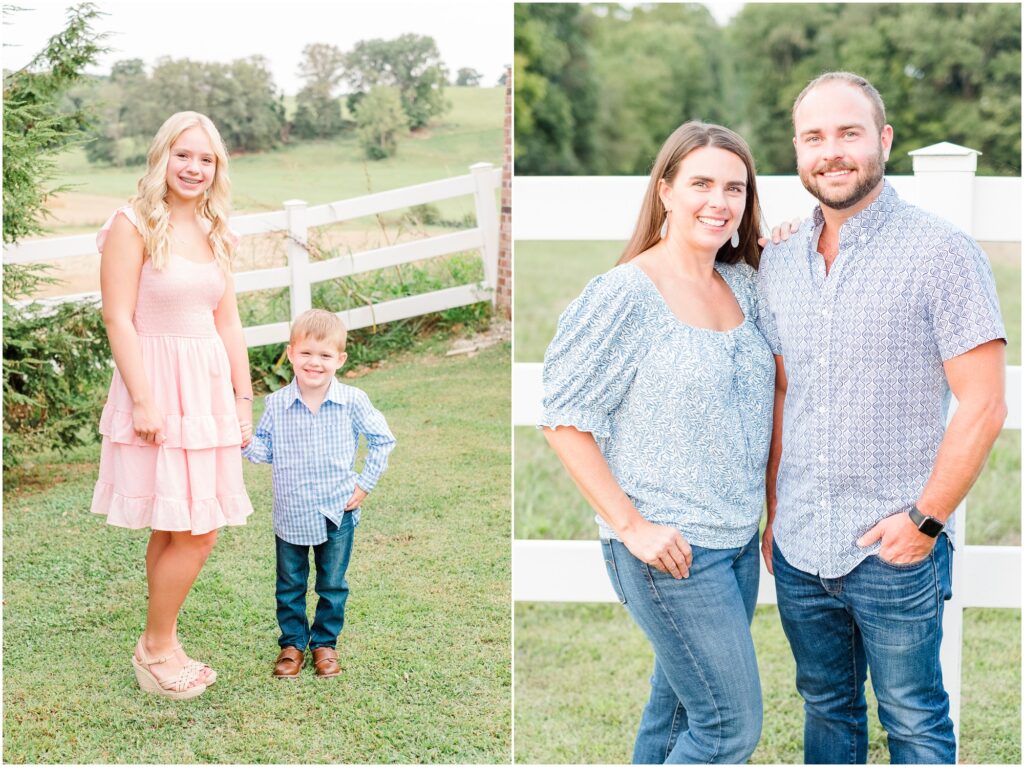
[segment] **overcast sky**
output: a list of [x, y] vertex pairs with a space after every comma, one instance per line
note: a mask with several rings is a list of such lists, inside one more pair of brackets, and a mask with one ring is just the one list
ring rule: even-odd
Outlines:
[[[204, 2], [149, 0], [126, 2], [97, 0], [96, 7], [108, 14], [97, 24], [99, 30], [111, 33], [107, 41], [112, 51], [101, 58], [93, 73], [107, 74], [113, 61], [140, 57], [150, 66], [161, 56], [225, 62], [259, 53], [267, 58], [277, 86], [292, 95], [302, 86], [297, 71], [303, 47], [311, 42], [332, 43], [347, 52], [360, 40], [375, 38], [391, 39], [410, 32], [433, 37], [451, 74], [465, 66], [483, 73], [483, 85], [493, 85], [513, 58], [512, 3], [455, 0], [306, 2], [291, 0], [275, 2], [215, 0]], [[16, 0], [26, 10], [4, 15], [3, 67], [10, 69], [20, 68], [45, 45], [46, 40], [65, 25], [67, 7], [74, 3], [37, 0]]]

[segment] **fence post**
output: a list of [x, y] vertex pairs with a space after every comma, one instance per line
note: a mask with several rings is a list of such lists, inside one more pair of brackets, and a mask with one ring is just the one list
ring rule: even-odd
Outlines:
[[482, 229], [483, 240], [484, 284], [492, 290], [492, 305], [496, 302], [499, 240], [499, 224], [495, 196], [496, 185], [493, 179], [493, 165], [489, 163], [478, 163], [469, 167], [475, 182], [474, 196], [477, 224]]
[[918, 191], [917, 204], [926, 210], [933, 213], [950, 222], [973, 237], [974, 189], [979, 151], [947, 142], [942, 142], [909, 152], [913, 160], [913, 169], [917, 182]]
[[307, 202], [300, 200], [291, 200], [283, 202], [287, 220], [287, 255], [290, 272], [290, 297], [291, 321], [301, 313], [311, 308], [311, 290], [308, 265], [309, 261], [307, 248], [308, 240], [307, 215]]

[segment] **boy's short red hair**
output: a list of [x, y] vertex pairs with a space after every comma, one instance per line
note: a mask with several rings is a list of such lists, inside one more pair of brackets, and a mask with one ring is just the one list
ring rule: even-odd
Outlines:
[[292, 322], [289, 343], [294, 344], [301, 339], [310, 337], [320, 341], [325, 341], [333, 343], [337, 346], [339, 353], [344, 352], [346, 347], [347, 330], [342, 320], [335, 314], [322, 309], [310, 309], [300, 315]]

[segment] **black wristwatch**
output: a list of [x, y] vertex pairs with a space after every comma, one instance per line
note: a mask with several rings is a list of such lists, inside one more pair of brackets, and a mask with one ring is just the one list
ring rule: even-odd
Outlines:
[[945, 526], [943, 522], [934, 517], [924, 515], [914, 504], [908, 512], [911, 520], [917, 527], [920, 532], [930, 537], [935, 538], [942, 532]]

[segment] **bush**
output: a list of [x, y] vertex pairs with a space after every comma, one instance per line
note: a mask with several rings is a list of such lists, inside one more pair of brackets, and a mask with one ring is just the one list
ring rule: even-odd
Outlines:
[[35, 303], [24, 306], [12, 301], [13, 296], [31, 293], [36, 286], [49, 280], [39, 267], [21, 267], [6, 265], [4, 269], [3, 334], [3, 374], [4, 410], [3, 467], [7, 468], [19, 464], [29, 454], [47, 450], [65, 452], [75, 447], [97, 442], [97, 422], [111, 377], [111, 354], [99, 308], [92, 302], [64, 303], [51, 308]]

